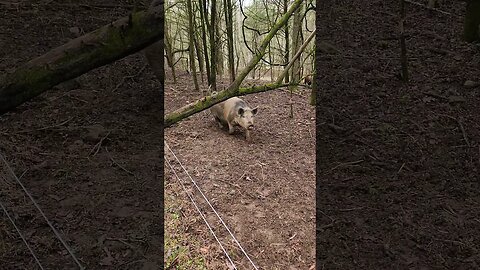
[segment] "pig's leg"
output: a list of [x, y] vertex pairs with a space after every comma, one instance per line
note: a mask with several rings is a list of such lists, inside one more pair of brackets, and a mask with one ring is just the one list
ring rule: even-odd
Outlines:
[[219, 118], [215, 116], [215, 119], [218, 124], [220, 129], [224, 128], [223, 127], [223, 126], [220, 119]]
[[246, 139], [249, 143], [251, 140], [251, 135], [250, 130], [246, 129]]
[[234, 126], [230, 123], [228, 121], [229, 133], [230, 135], [234, 133]]

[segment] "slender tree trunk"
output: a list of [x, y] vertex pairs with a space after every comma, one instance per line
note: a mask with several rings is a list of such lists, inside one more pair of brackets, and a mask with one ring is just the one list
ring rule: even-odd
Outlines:
[[307, 38], [306, 40], [300, 47], [292, 58], [292, 59], [280, 76], [277, 79], [275, 83], [278, 84], [282, 82], [285, 76], [287, 76], [289, 69], [295, 64], [296, 60], [298, 60], [306, 48], [309, 43], [315, 36], [315, 35], [317, 31], [315, 29]]
[[[273, 63], [274, 59], [272, 52], [271, 46], [269, 43], [269, 52], [268, 50], [269, 58], [269, 62], [272, 63]], [[271, 65], [269, 66], [270, 70], [270, 81], [273, 81], [274, 79], [273, 65]]]
[[[303, 6], [302, 4], [296, 12], [295, 12], [293, 24], [292, 28], [293, 34], [293, 40], [292, 49], [294, 52], [298, 51], [298, 50], [302, 43], [302, 34], [301, 36], [302, 26]], [[294, 62], [292, 67], [291, 70], [291, 77], [292, 81], [298, 83], [300, 79], [300, 68], [301, 70], [300, 63], [300, 59], [299, 59]]]
[[[316, 81], [317, 77], [317, 73], [316, 69], [315, 60], [313, 62], [313, 80], [311, 85], [312, 85], [311, 93], [310, 98], [310, 105], [314, 106], [316, 105], [316, 101], [317, 83]], [[314, 55], [314, 60], [315, 58], [315, 52]], [[314, 49], [315, 51], [315, 48]]]
[[222, 21], [221, 18], [222, 18], [221, 13], [217, 15], [217, 25], [215, 30], [216, 50], [216, 55], [217, 69], [216, 73], [222, 77], [223, 77], [224, 71], [224, 55], [223, 44], [220, 33]]
[[472, 42], [480, 40], [480, 0], [468, 0], [466, 8], [466, 11], [464, 23], [464, 40], [468, 42]]
[[197, 77], [195, 59], [194, 35], [193, 17], [192, 4], [191, 0], [187, 0], [188, 17], [189, 23], [188, 31], [189, 33], [189, 57], [191, 70], [192, 72], [195, 89], [196, 91], [200, 91], [197, 79]]
[[204, 83], [204, 60], [202, 52], [199, 43], [198, 45], [198, 40], [195, 34], [194, 36], [194, 44], [196, 52], [198, 58], [198, 62], [200, 71], [201, 79], [202, 83]]
[[206, 0], [199, 0], [200, 8], [201, 27], [201, 31], [203, 48], [205, 64], [208, 86], [211, 86], [210, 65], [208, 52], [207, 41], [206, 28], [208, 20], [206, 5]]
[[176, 77], [174, 61], [174, 55], [172, 51], [171, 40], [168, 30], [167, 26], [165, 29], [164, 39], [165, 51], [167, 59], [167, 63], [171, 69], [173, 78], [174, 84], [176, 84]]
[[[274, 58], [272, 52], [272, 42], [270, 42], [268, 46], [268, 61], [270, 64], [274, 63]], [[268, 24], [269, 29], [272, 25], [268, 7], [268, 3], [266, 2], [264, 2], [264, 6], [268, 23]], [[267, 70], [267, 73], [269, 70], [270, 74], [270, 80], [272, 83], [274, 79], [273, 68], [274, 66], [272, 65], [268, 65], [270, 66], [266, 66]]]
[[[284, 63], [286, 66], [289, 62], [289, 26], [288, 21], [285, 25], [284, 29], [285, 33], [285, 48]], [[289, 0], [284, 0], [283, 4], [284, 10], [284, 14], [288, 13], [287, 12], [287, 11]], [[288, 83], [289, 81], [289, 77], [288, 73], [285, 77], [285, 83]]]
[[216, 70], [217, 56], [216, 54], [217, 50], [216, 37], [215, 39], [217, 25], [216, 24], [216, 0], [211, 0], [211, 12], [210, 17], [211, 15], [210, 33], [210, 37], [211, 63], [210, 68], [211, 66], [210, 76], [211, 76], [210, 80], [211, 86], [210, 84], [211, 91], [216, 91]]
[[224, 0], [224, 4], [226, 25], [227, 38], [228, 56], [228, 60], [229, 74], [230, 82], [233, 82], [235, 78], [235, 74], [234, 53], [233, 28], [233, 19], [232, 4], [231, 0]]
[[[198, 31], [194, 31], [194, 43], [196, 54], [198, 58], [198, 62], [200, 73], [202, 83], [204, 83], [204, 61], [203, 54], [201, 50], [200, 45], [198, 41], [198, 37], [199, 35]], [[196, 10], [193, 10], [193, 19], [194, 29], [198, 29], [197, 21], [196, 16]], [[194, 3], [191, 4], [195, 7]]]

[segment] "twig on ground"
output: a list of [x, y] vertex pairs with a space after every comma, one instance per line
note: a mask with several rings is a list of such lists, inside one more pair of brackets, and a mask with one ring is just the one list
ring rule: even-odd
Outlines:
[[[322, 226], [326, 228], [333, 226], [335, 222], [335, 219], [334, 219], [322, 211], [317, 209], [317, 211], [325, 216], [330, 219], [331, 222], [329, 224]], [[322, 229], [322, 227], [319, 228]]]
[[229, 182], [222, 179], [215, 179], [217, 180], [224, 183], [231, 185], [238, 188], [241, 188], [240, 185]]
[[99, 142], [93, 147], [89, 153], [90, 156], [94, 151], [96, 152], [92, 155], [94, 156], [98, 153], [104, 140], [108, 137], [111, 132], [111, 129], [105, 136], [101, 138]]
[[405, 166], [405, 162], [404, 162], [398, 171], [397, 174], [401, 174], [400, 173], [404, 167]]
[[[134, 251], [136, 251], [139, 249], [126, 241], [133, 241], [129, 239], [117, 238], [110, 238], [108, 237], [104, 239], [110, 241], [116, 241], [120, 242], [124, 244], [130, 248]], [[140, 255], [144, 258], [146, 258], [144, 254], [139, 252]], [[138, 241], [136, 242], [142, 242], [143, 244], [143, 241], [136, 240]]]
[[432, 92], [422, 92], [422, 94], [436, 98], [441, 99], [446, 101], [450, 100], [448, 98]]
[[115, 92], [121, 85], [125, 83], [126, 79], [131, 79], [137, 77], [146, 69], [147, 65], [144, 65], [136, 74], [123, 77], [122, 79], [116, 86], [112, 91], [113, 92]]
[[348, 130], [347, 129], [337, 125], [333, 123], [329, 123], [328, 125], [327, 123], [327, 127], [331, 130], [336, 134], [338, 134], [336, 135], [344, 133]]
[[329, 170], [331, 171], [328, 172], [331, 172], [337, 168], [343, 166], [349, 166], [358, 164], [363, 162], [365, 160], [360, 160], [356, 161], [349, 162], [343, 163], [341, 163]]
[[458, 120], [456, 120], [460, 127], [463, 137], [464, 140], [468, 147], [470, 147], [470, 144], [467, 137], [466, 132], [463, 126], [463, 125], [460, 120], [456, 119]]
[[263, 165], [261, 163], [257, 163], [259, 166], [260, 164], [261, 170], [261, 171], [263, 182], [265, 182], [265, 178], [263, 169]]
[[338, 211], [345, 212], [359, 210], [363, 209], [364, 208], [363, 206], [361, 207], [348, 208], [344, 209], [338, 209]]
[[[246, 172], [243, 173], [242, 176], [238, 178], [238, 180], [237, 181], [240, 181], [246, 175]], [[480, 151], [480, 148], [479, 148], [479, 151]], [[480, 147], [480, 146], [479, 146]]]
[[59, 127], [64, 125], [71, 121], [71, 120], [75, 118], [73, 117], [70, 118], [60, 123], [53, 125], [40, 128], [32, 130], [23, 130], [16, 132], [17, 134], [33, 132], [34, 131], [38, 131], [50, 129]]
[[319, 227], [320, 230], [324, 230], [328, 228], [330, 228], [334, 226], [336, 222], [334, 221], [333, 221], [330, 223]]
[[468, 138], [465, 130], [463, 125], [459, 119], [448, 115], [442, 114], [438, 114], [445, 117], [446, 117], [455, 121], [456, 121], [459, 126], [462, 133], [463, 138], [467, 146], [469, 147], [471, 146], [468, 140]]
[[121, 165], [115, 161], [108, 151], [107, 147], [105, 147], [106, 152], [108, 153], [109, 157], [113, 164], [117, 165], [119, 168], [131, 175], [135, 177], [135, 174], [132, 172], [128, 170]]

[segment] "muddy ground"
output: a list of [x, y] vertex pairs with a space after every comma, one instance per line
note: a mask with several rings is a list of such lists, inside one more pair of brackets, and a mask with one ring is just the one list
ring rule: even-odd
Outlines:
[[[315, 107], [308, 105], [310, 89], [301, 88], [297, 94], [292, 95], [293, 118], [290, 117], [290, 94], [284, 89], [242, 97], [253, 107], [259, 107], [251, 143], [246, 142], [245, 135], [240, 128], [233, 135], [229, 135], [226, 129], [221, 130], [208, 111], [196, 115], [166, 130], [165, 135], [166, 142], [215, 208], [251, 259], [261, 269], [308, 269], [314, 264], [315, 248], [314, 228], [315, 220], [314, 203], [315, 177], [315, 122], [314, 118]], [[205, 256], [207, 269], [227, 269], [227, 259], [198, 212], [189, 200], [168, 164], [166, 164], [165, 195], [176, 194], [181, 198], [183, 221], [189, 225], [194, 239], [200, 243], [200, 249], [191, 252]], [[168, 72], [165, 87], [165, 108], [168, 112], [200, 97], [201, 93], [195, 92], [191, 76], [185, 74], [179, 78], [177, 84], [173, 84], [171, 76]], [[220, 240], [226, 247], [238, 269], [253, 269], [241, 251], [218, 221], [214, 213], [202, 198], [197, 190], [193, 195]], [[164, 156], [171, 163], [182, 182], [188, 183], [189, 179], [167, 147]], [[195, 191], [194, 185], [186, 185], [189, 192]], [[166, 216], [165, 223], [169, 222], [170, 217]], [[165, 231], [168, 238], [169, 231]], [[169, 253], [168, 247], [165, 252]]]
[[[13, 112], [0, 116], [0, 151], [49, 219], [61, 234], [80, 262], [89, 269], [158, 269], [162, 264], [162, 211], [161, 206], [163, 167], [161, 155], [163, 114], [161, 110], [160, 85], [149, 68], [142, 69], [146, 62], [141, 54], [135, 54], [110, 65], [92, 71], [78, 78], [77, 83], [55, 88], [19, 107]], [[61, 1], [29, 1], [1, 1], [0, 9], [0, 71], [5, 72], [76, 37], [77, 33], [86, 33], [128, 14], [131, 10], [130, 1]], [[7, 209], [23, 233], [45, 269], [76, 269], [73, 259], [56, 238], [44, 220], [2, 164], [0, 168], [0, 201]], [[2, 212], [0, 220], [0, 264], [2, 269], [39, 269], [13, 227]]]
[[[332, 42], [342, 53], [332, 56], [320, 54], [318, 65], [320, 90], [317, 119], [318, 179], [317, 202], [318, 266], [322, 269], [479, 269], [480, 265], [480, 192], [479, 172], [480, 168], [480, 89], [478, 84], [466, 81], [478, 82], [480, 56], [478, 47], [461, 42], [464, 8], [464, 1], [445, 1], [439, 8], [447, 14], [407, 3], [406, 39], [409, 61], [410, 82], [404, 85], [398, 77], [400, 71], [398, 29], [399, 1], [337, 1], [334, 7], [318, 7], [325, 23], [316, 27], [321, 30], [318, 35], [319, 40]], [[428, 1], [417, 1], [424, 5]]]

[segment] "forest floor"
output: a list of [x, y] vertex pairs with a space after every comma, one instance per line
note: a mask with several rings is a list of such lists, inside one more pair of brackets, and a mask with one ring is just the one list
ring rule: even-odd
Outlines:
[[[480, 124], [478, 120], [480, 113], [480, 55], [478, 46], [461, 42], [465, 3], [460, 1], [444, 1], [439, 7], [444, 13], [429, 10], [418, 5], [406, 4], [406, 41], [410, 80], [408, 84], [403, 84], [398, 76], [400, 72], [400, 47], [398, 39], [399, 1], [359, 1], [338, 1], [332, 9], [331, 17], [322, 18], [323, 25], [318, 25], [319, 40], [331, 42], [341, 53], [331, 57], [319, 53], [319, 102], [317, 122], [318, 186], [317, 195], [318, 263], [319, 269], [480, 269]], [[417, 1], [423, 5], [428, 1]]]
[[[160, 110], [160, 84], [146, 65], [143, 55], [135, 54], [90, 72], [76, 79], [77, 83], [64, 84], [48, 91], [10, 113], [0, 116], [0, 152], [71, 248], [79, 261], [89, 269], [159, 269], [163, 262], [160, 255], [163, 244], [161, 240], [163, 211], [160, 206], [162, 193], [163, 166], [160, 151], [163, 144], [161, 138], [163, 116]], [[0, 2], [0, 70], [5, 72], [76, 37], [76, 32], [87, 33], [128, 14], [132, 8], [127, 1], [87, 1], [7, 1]], [[45, 269], [76, 269], [74, 261], [8, 171], [4, 164], [0, 163], [0, 201], [15, 220]], [[2, 211], [0, 215], [0, 269], [38, 269], [32, 256]]]
[[[261, 269], [308, 269], [313, 266], [315, 253], [314, 244], [315, 215], [314, 210], [315, 170], [315, 108], [309, 105], [309, 89], [300, 88], [297, 94], [292, 94], [293, 113], [294, 117], [290, 118], [290, 92], [279, 90], [242, 97], [252, 107], [259, 107], [251, 142], [246, 142], [244, 132], [239, 127], [232, 136], [224, 129], [220, 129], [208, 110], [189, 118], [165, 130], [165, 141], [172, 150], [220, 215], [251, 259]], [[186, 227], [185, 233], [190, 234], [198, 245], [197, 250], [191, 252], [194, 257], [199, 254], [204, 256], [206, 269], [227, 269], [227, 259], [220, 247], [167, 164], [165, 170], [165, 197], [179, 198], [180, 205], [166, 206], [167, 213], [172, 209], [181, 209], [182, 224]], [[167, 113], [203, 96], [194, 90], [192, 78], [187, 74], [179, 76], [175, 85], [168, 71], [165, 84], [165, 109]], [[218, 221], [214, 213], [205, 202], [198, 191], [192, 193], [195, 200], [232, 258], [238, 269], [253, 269], [246, 257]], [[182, 183], [189, 183], [189, 178], [182, 170], [172, 153], [166, 147], [165, 158], [172, 164]], [[166, 238], [172, 237], [171, 229], [166, 225]], [[168, 224], [172, 218], [167, 215], [164, 223]], [[187, 189], [191, 192], [196, 189], [190, 184]], [[219, 89], [223, 89], [226, 84], [219, 84]], [[166, 254], [172, 254], [171, 250], [167, 247]], [[257, 86], [266, 82], [256, 82]]]

